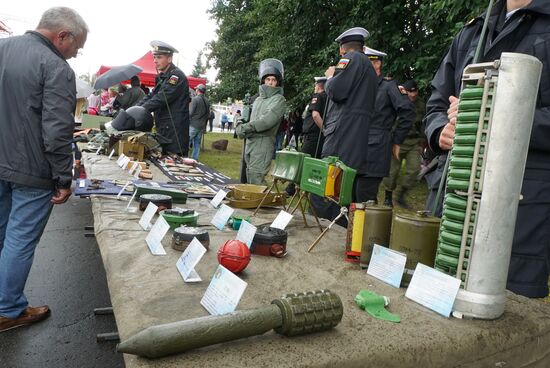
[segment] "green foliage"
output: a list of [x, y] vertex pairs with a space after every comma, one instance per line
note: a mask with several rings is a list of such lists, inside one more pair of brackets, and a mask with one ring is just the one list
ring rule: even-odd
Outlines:
[[200, 77], [206, 73], [207, 67], [207, 66], [203, 64], [202, 59], [203, 54], [201, 50], [197, 56], [197, 58], [193, 67], [193, 69], [191, 73], [191, 76], [196, 77]]
[[448, 48], [452, 39], [468, 20], [482, 13], [488, 4], [488, 0], [395, 0], [391, 1], [371, 0], [213, 0], [210, 12], [218, 25], [218, 39], [208, 44], [208, 58], [219, 71], [218, 78], [220, 82], [213, 91], [213, 97], [220, 101], [228, 97], [240, 99], [248, 92], [256, 93], [257, 87], [257, 66], [262, 59], [272, 57], [280, 59], [285, 67], [285, 96], [293, 109], [303, 107], [312, 91], [314, 76], [321, 76], [329, 65], [334, 65], [339, 58], [338, 49], [334, 39], [347, 28], [358, 26], [365, 27], [372, 35], [367, 41], [367, 46], [386, 52], [388, 57], [384, 65], [384, 73], [401, 81], [412, 78], [416, 79], [425, 95], [428, 91], [428, 85], [441, 59]]

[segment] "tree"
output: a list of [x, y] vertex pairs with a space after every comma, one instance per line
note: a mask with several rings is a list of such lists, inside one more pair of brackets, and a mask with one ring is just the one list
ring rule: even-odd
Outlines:
[[429, 83], [453, 37], [468, 20], [482, 12], [487, 4], [487, 0], [395, 0], [391, 1], [371, 0], [214, 0], [210, 13], [218, 25], [217, 40], [208, 43], [208, 58], [219, 71], [218, 78], [220, 82], [212, 93], [219, 101], [228, 97], [240, 99], [248, 92], [254, 93], [258, 89], [257, 66], [263, 58], [274, 57], [280, 59], [285, 67], [284, 93], [291, 109], [305, 106], [313, 88], [313, 77], [322, 76], [329, 65], [333, 65], [339, 60], [338, 47], [333, 40], [345, 29], [356, 26], [362, 26], [370, 30], [371, 36], [367, 41], [367, 46], [386, 52], [388, 57], [384, 64], [384, 73], [400, 81], [415, 78], [426, 95]]
[[203, 52], [199, 50], [199, 52], [191, 73], [191, 76], [196, 77], [200, 77], [200, 76], [205, 74], [207, 69], [206, 65], [203, 64], [202, 59]]

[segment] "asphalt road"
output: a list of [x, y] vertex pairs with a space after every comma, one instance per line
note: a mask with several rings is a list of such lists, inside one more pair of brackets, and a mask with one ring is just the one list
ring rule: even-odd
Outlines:
[[72, 197], [65, 205], [55, 206], [44, 234], [35, 254], [35, 259], [25, 290], [30, 303], [36, 306], [48, 304], [52, 311], [50, 318], [37, 324], [0, 333], [0, 367], [5, 368], [94, 367], [124, 367], [122, 355], [115, 353], [115, 342], [96, 343], [96, 334], [116, 331], [114, 316], [94, 316], [93, 308], [110, 306], [110, 299], [101, 258], [95, 238], [84, 237], [84, 226], [93, 225], [93, 219], [89, 200]]

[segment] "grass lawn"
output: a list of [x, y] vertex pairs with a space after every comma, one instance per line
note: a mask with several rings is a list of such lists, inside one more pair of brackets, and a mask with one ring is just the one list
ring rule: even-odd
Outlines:
[[[239, 179], [241, 153], [243, 144], [243, 140], [233, 138], [233, 134], [208, 132], [205, 136], [204, 148], [201, 152], [199, 157], [200, 161], [224, 174], [229, 176], [234, 179]], [[395, 206], [396, 212], [403, 212], [414, 213], [415, 211], [424, 210], [425, 203], [427, 195], [427, 187], [424, 180], [411, 190], [407, 196], [407, 201], [412, 208], [411, 212]], [[212, 148], [212, 142], [225, 138], [229, 141], [227, 151], [219, 151]], [[381, 184], [378, 197], [381, 204], [384, 199], [384, 191]], [[394, 195], [394, 203], [400, 188], [399, 184], [397, 191]], [[400, 178], [403, 177], [405, 170], [403, 168]], [[269, 177], [265, 179], [270, 183], [271, 181]]]

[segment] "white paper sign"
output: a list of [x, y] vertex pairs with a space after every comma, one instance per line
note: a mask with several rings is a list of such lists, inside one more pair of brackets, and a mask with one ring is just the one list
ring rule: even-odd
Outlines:
[[122, 194], [126, 189], [130, 183], [132, 182], [128, 181], [126, 183], [119, 192], [117, 196], [117, 199], [121, 199], [120, 198]]
[[141, 166], [137, 163], [139, 162], [134, 162], [128, 171], [128, 172], [131, 176], [135, 170], [136, 170], [138, 166]]
[[120, 168], [121, 167], [123, 166], [123, 162], [126, 157], [123, 153], [118, 157], [117, 162], [117, 164]]
[[97, 150], [96, 153], [96, 155], [99, 155], [101, 150], [102, 150], [102, 149], [101, 145]]
[[219, 265], [204, 295], [200, 302], [203, 307], [212, 315], [220, 315], [229, 313], [235, 310], [247, 286], [247, 283], [221, 265]]
[[157, 212], [158, 208], [153, 202], [149, 202], [147, 207], [146, 208], [139, 221], [139, 225], [145, 230], [147, 230], [151, 229], [151, 223], [150, 223], [154, 216]]
[[213, 218], [211, 222], [217, 229], [222, 230], [224, 229], [225, 225], [230, 217], [233, 213], [234, 209], [224, 204], [222, 204], [220, 208], [216, 213]]
[[241, 224], [236, 237], [236, 240], [239, 240], [243, 242], [250, 248], [251, 245], [255, 234], [257, 229], [257, 228], [245, 220], [242, 220]]
[[161, 242], [164, 237], [168, 231], [170, 227], [166, 221], [163, 216], [159, 216], [146, 238], [146, 242], [150, 250], [153, 255], [166, 255], [166, 252]]
[[283, 230], [284, 230], [293, 217], [291, 214], [283, 210], [280, 211], [280, 212], [273, 222], [270, 226], [270, 227], [277, 228]]
[[203, 281], [198, 274], [194, 269], [201, 259], [206, 252], [206, 249], [197, 238], [193, 238], [193, 239], [185, 250], [182, 255], [178, 260], [176, 266], [185, 282], [198, 282]]
[[123, 170], [126, 169], [126, 168], [128, 164], [131, 160], [129, 157], [124, 157], [123, 161], [122, 159], [122, 163], [121, 167]]
[[79, 187], [82, 188], [84, 188], [86, 186], [86, 182], [85, 179], [80, 179], [79, 183]]
[[126, 208], [127, 212], [128, 210], [129, 209], [131, 204], [136, 196], [137, 192], [137, 190], [134, 190], [134, 192], [130, 199], [128, 204]]
[[139, 164], [135, 172], [134, 173], [134, 177], [135, 179], [139, 179], [139, 174], [140, 174], [142, 170], [142, 166], [140, 165]]
[[228, 193], [222, 190], [219, 190], [218, 192], [211, 201], [211, 205], [215, 208], [219, 208], [218, 207], [227, 194]]
[[376, 244], [374, 244], [371, 259], [366, 273], [377, 278], [384, 282], [389, 284], [399, 289], [406, 262], [406, 256], [404, 254]]
[[461, 283], [459, 279], [450, 276], [420, 263], [418, 263], [408, 288], [405, 295], [408, 298], [446, 317], [449, 317], [457, 294]]
[[108, 158], [110, 160], [111, 160], [115, 152], [115, 148], [114, 150], [113, 148]]

